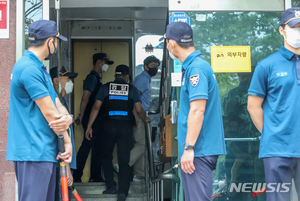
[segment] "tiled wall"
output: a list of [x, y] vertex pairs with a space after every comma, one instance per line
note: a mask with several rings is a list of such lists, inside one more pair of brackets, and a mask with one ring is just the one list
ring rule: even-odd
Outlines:
[[10, 93], [10, 77], [13, 66], [15, 62], [16, 52], [16, 0], [10, 0], [10, 5], [9, 28], [9, 39], [0, 39], [0, 140], [0, 201], [14, 201], [15, 191], [15, 176], [14, 172], [13, 163], [6, 161], [6, 149], [7, 137], [8, 117]]

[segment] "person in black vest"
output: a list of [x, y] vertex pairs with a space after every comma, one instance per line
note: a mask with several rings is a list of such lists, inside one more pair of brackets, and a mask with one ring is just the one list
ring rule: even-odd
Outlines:
[[[129, 163], [131, 146], [133, 134], [133, 127], [136, 123], [133, 113], [133, 109], [135, 109], [136, 113], [144, 122], [149, 123], [151, 122], [150, 118], [146, 116], [141, 104], [140, 95], [136, 87], [128, 83], [129, 77], [129, 67], [125, 65], [119, 65], [116, 69], [114, 82], [110, 82], [102, 86], [97, 94], [95, 103], [92, 109], [86, 133], [86, 138], [91, 138], [95, 132], [92, 126], [98, 115], [100, 108], [104, 108], [104, 112], [100, 115], [104, 122], [103, 125], [104, 137], [103, 150], [104, 152], [102, 161], [107, 190], [103, 191], [103, 194], [114, 194], [118, 193], [118, 197], [117, 201], [125, 201], [126, 197], [127, 197], [130, 184], [130, 168]], [[115, 143], [117, 143], [119, 170], [119, 188], [117, 192], [116, 185], [113, 174], [112, 155]]]
[[[91, 110], [95, 101], [96, 95], [102, 84], [102, 80], [100, 74], [107, 71], [108, 65], [112, 65], [114, 62], [110, 60], [105, 53], [97, 53], [93, 55], [93, 70], [87, 76], [84, 82], [82, 99], [80, 105], [80, 113], [75, 121], [78, 125], [82, 124], [85, 134], [87, 127]], [[101, 176], [101, 144], [104, 140], [101, 140], [102, 136], [102, 131], [101, 124], [93, 124], [94, 133], [94, 137], [91, 141], [91, 139], [84, 138], [81, 146], [77, 154], [77, 168], [73, 176], [75, 182], [81, 182], [81, 179], [86, 161], [91, 148], [92, 148], [91, 162], [90, 177], [89, 182], [99, 182], [104, 181]]]

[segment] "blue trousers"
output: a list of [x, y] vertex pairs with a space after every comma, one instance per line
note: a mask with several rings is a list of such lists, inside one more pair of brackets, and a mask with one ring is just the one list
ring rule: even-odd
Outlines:
[[[290, 199], [292, 177], [294, 179], [297, 193], [298, 193], [298, 200], [300, 201], [300, 164], [300, 158], [273, 157], [263, 158], [264, 162], [265, 174], [265, 179], [267, 186], [266, 185], [267, 189], [266, 193], [267, 197], [267, 201], [289, 201]], [[274, 183], [270, 186], [267, 185], [272, 183]], [[284, 188], [283, 186], [284, 183]]]
[[56, 178], [56, 164], [51, 162], [14, 162], [16, 176], [18, 183], [18, 189], [19, 201], [54, 201], [55, 192]]
[[186, 173], [181, 170], [181, 174], [183, 187], [184, 191], [185, 201], [211, 201], [213, 186], [212, 187], [213, 181], [213, 177], [212, 173], [213, 171], [216, 167], [218, 156], [208, 156], [204, 157], [195, 157], [194, 160], [194, 165], [196, 169], [195, 169], [194, 173], [190, 175], [190, 174]]

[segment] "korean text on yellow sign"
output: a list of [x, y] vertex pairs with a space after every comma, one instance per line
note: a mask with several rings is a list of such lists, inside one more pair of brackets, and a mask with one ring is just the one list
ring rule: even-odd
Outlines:
[[251, 72], [251, 63], [250, 46], [211, 46], [211, 64], [214, 71], [215, 72]]

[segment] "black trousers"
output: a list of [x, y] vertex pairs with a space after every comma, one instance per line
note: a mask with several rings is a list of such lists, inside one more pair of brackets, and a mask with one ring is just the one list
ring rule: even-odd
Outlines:
[[105, 179], [107, 188], [116, 185], [114, 178], [114, 172], [112, 163], [113, 155], [113, 150], [116, 142], [117, 144], [117, 149], [119, 169], [119, 177], [118, 179], [119, 183], [119, 187], [118, 194], [124, 193], [127, 197], [128, 193], [130, 184], [130, 168], [129, 163], [131, 146], [133, 134], [133, 130], [132, 125], [130, 121], [122, 120], [115, 120], [111, 119], [105, 121], [103, 127], [104, 133], [104, 139], [105, 143], [103, 145], [103, 167]]
[[102, 155], [103, 133], [103, 124], [96, 120], [98, 119], [96, 119], [92, 127], [93, 131], [93, 136], [91, 140], [87, 140], [85, 137], [85, 133], [87, 128], [88, 120], [84, 120], [83, 119], [82, 124], [84, 131], [83, 140], [76, 157], [77, 163], [77, 168], [74, 172], [74, 180], [76, 181], [81, 180], [81, 178], [83, 174], [83, 170], [85, 166], [88, 155], [89, 155], [90, 149], [92, 149], [91, 158], [90, 180], [99, 181], [101, 178], [101, 167], [102, 163], [101, 161]]

